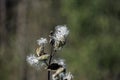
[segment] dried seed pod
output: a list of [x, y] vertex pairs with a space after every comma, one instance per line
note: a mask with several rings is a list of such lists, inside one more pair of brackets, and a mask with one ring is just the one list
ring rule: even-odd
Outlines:
[[55, 41], [54, 48], [55, 46], [55, 50], [59, 50], [65, 45], [66, 41], [64, 38], [63, 40], [57, 41]]
[[53, 77], [55, 77], [65, 70], [62, 66], [61, 68], [57, 69], [55, 73], [54, 72]]
[[39, 46], [36, 50], [37, 57], [38, 56], [40, 56], [44, 54], [44, 49], [46, 42], [47, 44], [47, 39], [45, 38], [39, 38], [41, 39], [37, 40], [37, 42]]
[[54, 34], [52, 33], [54, 32], [51, 32], [49, 38], [50, 36], [50, 43], [53, 47], [54, 45], [54, 50], [61, 50], [61, 48], [65, 45], [67, 36], [68, 36], [69, 32], [68, 27], [67, 29], [66, 25], [61, 26], [63, 25], [60, 25], [56, 26]]
[[43, 60], [43, 61], [48, 59], [50, 55], [46, 54], [44, 54], [40, 56], [39, 55], [38, 60]]
[[42, 54], [43, 52], [44, 54], [44, 48], [45, 47], [41, 46], [37, 48], [36, 51], [37, 56], [41, 56]]
[[61, 65], [60, 65], [57, 63], [53, 63], [49, 65], [47, 69], [50, 70], [54, 71], [55, 70], [59, 69], [59, 68], [63, 66]]

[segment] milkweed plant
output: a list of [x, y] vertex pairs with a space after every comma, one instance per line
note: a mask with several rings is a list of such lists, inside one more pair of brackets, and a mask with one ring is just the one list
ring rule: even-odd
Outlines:
[[[39, 70], [39, 69], [43, 68], [47, 70], [48, 72], [48, 80], [71, 80], [73, 79], [73, 75], [69, 72], [67, 72], [66, 67], [65, 60], [63, 59], [57, 59], [53, 56], [57, 55], [56, 53], [61, 50], [66, 43], [67, 35], [68, 37], [69, 32], [68, 27], [67, 29], [66, 25], [59, 25], [57, 26], [56, 26], [54, 31], [51, 31], [49, 37], [49, 41], [45, 38], [39, 38], [41, 39], [37, 40], [38, 48], [36, 50], [35, 54], [29, 54], [31, 55], [27, 56], [27, 59], [26, 59], [29, 64]], [[48, 43], [50, 46], [50, 52], [49, 54], [45, 52], [45, 45]]]

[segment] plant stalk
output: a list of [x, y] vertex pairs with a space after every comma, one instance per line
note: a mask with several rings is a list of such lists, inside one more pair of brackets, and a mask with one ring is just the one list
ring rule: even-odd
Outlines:
[[[54, 52], [53, 46], [51, 46], [51, 49], [50, 58], [48, 63], [48, 67], [51, 63], [51, 61], [53, 56], [52, 56]], [[51, 73], [48, 69], [48, 80], [52, 79], [51, 78]]]

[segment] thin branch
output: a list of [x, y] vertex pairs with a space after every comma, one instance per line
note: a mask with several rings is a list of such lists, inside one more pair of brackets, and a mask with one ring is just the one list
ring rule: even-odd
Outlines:
[[49, 62], [48, 64], [50, 65], [52, 58], [53, 50], [53, 46], [51, 46], [51, 50]]
[[[49, 62], [48, 63], [48, 67], [51, 63], [52, 57], [53, 51], [54, 53], [53, 46], [51, 46], [51, 50]], [[51, 75], [49, 70], [48, 73], [48, 80], [50, 80], [50, 75]]]
[[45, 59], [44, 63], [48, 66], [48, 64]]
[[52, 58], [55, 56], [56, 52], [55, 50], [52, 55]]

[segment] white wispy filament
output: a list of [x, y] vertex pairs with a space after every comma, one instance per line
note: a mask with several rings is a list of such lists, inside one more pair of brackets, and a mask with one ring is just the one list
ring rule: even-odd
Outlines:
[[40, 45], [40, 46], [47, 43], [47, 39], [45, 38], [39, 38], [41, 39], [37, 40], [38, 45]]
[[56, 25], [55, 31], [55, 35], [54, 33], [55, 37], [55, 40], [61, 41], [62, 39], [68, 36], [69, 32], [68, 27], [67, 29], [66, 25], [62, 26], [63, 25], [58, 25], [57, 27]]
[[28, 58], [26, 60], [29, 64], [37, 69], [40, 69], [43, 65], [44, 67], [44, 63], [38, 60], [40, 59], [33, 54], [30, 55], [26, 57]]
[[59, 59], [52, 61], [55, 63], [59, 63], [57, 64], [64, 66], [62, 67], [66, 68], [65, 60], [63, 59]]
[[52, 78], [52, 80], [58, 80], [59, 78], [63, 80], [72, 80], [73, 78], [73, 76], [70, 72], [66, 73], [62, 73], [64, 72], [60, 73], [60, 74], [56, 76], [55, 77], [53, 73]]
[[35, 55], [31, 54], [32, 55], [27, 56], [27, 62], [31, 65], [38, 64], [39, 62], [39, 61]]
[[72, 80], [73, 79], [73, 75], [69, 72], [68, 74], [67, 72], [63, 78], [63, 80]]

